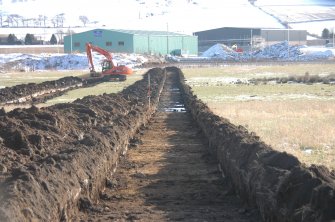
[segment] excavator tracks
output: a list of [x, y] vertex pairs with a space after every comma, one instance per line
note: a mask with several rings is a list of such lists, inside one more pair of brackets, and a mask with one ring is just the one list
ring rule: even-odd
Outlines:
[[177, 74], [168, 72], [158, 109], [148, 124], [144, 126], [133, 140], [127, 153], [121, 157], [115, 173], [106, 180], [106, 187], [100, 194], [100, 199], [93, 203], [89, 201], [80, 201], [79, 206], [80, 212], [75, 221], [234, 221], [261, 221], [258, 211], [245, 205], [234, 193], [228, 183], [222, 177], [214, 157], [209, 154], [206, 140], [188, 112], [184, 109], [181, 93], [177, 83]]

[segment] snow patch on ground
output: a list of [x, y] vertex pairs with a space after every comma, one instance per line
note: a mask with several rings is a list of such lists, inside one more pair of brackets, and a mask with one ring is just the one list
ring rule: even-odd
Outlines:
[[[86, 54], [45, 54], [35, 55], [16, 53], [10, 54], [0, 54], [0, 67], [2, 66], [9, 65], [11, 68], [29, 71], [36, 70], [88, 70], [88, 60]], [[129, 67], [133, 68], [142, 64], [148, 61], [148, 59], [141, 55], [129, 54], [115, 54], [113, 59], [114, 65], [125, 65]], [[101, 67], [100, 63], [105, 58], [101, 55], [93, 53], [93, 59], [95, 67], [97, 71], [101, 71]]]
[[202, 56], [206, 58], [218, 58], [224, 60], [244, 61], [247, 60], [265, 60], [288, 61], [309, 61], [327, 59], [331, 58], [335, 56], [335, 49], [317, 48], [302, 46], [289, 45], [287, 41], [268, 46], [260, 50], [253, 52], [238, 53], [231, 50], [227, 50], [227, 46], [221, 44], [217, 44], [213, 46], [204, 52]]
[[[210, 100], [215, 102], [230, 101], [270, 101], [276, 101], [295, 100], [301, 100], [299, 99], [308, 100], [329, 101], [334, 101], [335, 99], [334, 97], [324, 96], [315, 95], [311, 94], [275, 94], [273, 95], [246, 95], [228, 96], [222, 95], [210, 97]], [[205, 96], [204, 98], [201, 98], [206, 100]]]
[[[334, 59], [335, 55], [335, 48], [321, 48], [313, 47], [288, 45], [288, 41], [272, 45], [256, 51], [250, 52], [238, 53], [225, 45], [221, 44], [216, 44], [203, 53], [200, 57], [191, 57], [187, 58], [170, 56], [168, 59], [174, 62], [191, 62], [216, 60], [231, 61], [302, 61], [325, 60]], [[76, 54], [32, 54], [13, 53], [11, 54], [0, 54], [0, 72], [11, 69], [28, 71], [39, 70], [88, 70], [89, 66], [86, 54], [82, 53]], [[113, 61], [115, 65], [125, 65], [134, 69], [151, 60], [150, 56], [135, 54], [115, 53], [113, 56]], [[96, 71], [101, 71], [101, 62], [104, 58], [104, 56], [94, 53], [93, 54], [93, 60]], [[221, 80], [214, 80], [219, 82]]]
[[248, 84], [249, 82], [250, 81], [246, 78], [225, 77], [213, 77], [209, 78], [203, 77], [193, 77], [195, 78], [190, 78], [187, 80], [188, 84], [192, 86], [211, 85], [216, 85], [218, 86], [224, 84]]

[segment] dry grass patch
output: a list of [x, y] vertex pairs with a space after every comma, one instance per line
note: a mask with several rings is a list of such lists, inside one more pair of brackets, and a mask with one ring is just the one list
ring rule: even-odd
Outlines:
[[283, 64], [269, 65], [259, 64], [241, 64], [225, 65], [221, 67], [209, 68], [189, 68], [183, 69], [186, 78], [207, 77], [211, 78], [216, 77], [227, 77], [246, 78], [269, 77], [279, 77], [300, 76], [304, 76], [307, 72], [311, 75], [329, 75], [335, 73], [335, 63], [321, 64]]
[[265, 101], [249, 101], [247, 102], [224, 102], [218, 103], [208, 102], [209, 107], [218, 115], [229, 119], [233, 124], [245, 126], [248, 130], [254, 132], [261, 137], [263, 141], [270, 145], [275, 149], [281, 151], [285, 151], [298, 157], [303, 162], [310, 164], [323, 164], [335, 170], [335, 103], [324, 101], [275, 101], [271, 102]]
[[[306, 78], [307, 71], [311, 75], [317, 75], [321, 77], [334, 75], [335, 64], [290, 64], [286, 65], [235, 65], [218, 68], [184, 69], [185, 77], [197, 96], [205, 102], [218, 115], [228, 119], [234, 124], [243, 126], [259, 135], [263, 141], [280, 151], [285, 151], [296, 156], [307, 165], [314, 164], [324, 164], [335, 171], [335, 86], [327, 84], [270, 84], [246, 84], [242, 81], [257, 78], [285, 78], [294, 76], [298, 78]], [[229, 84], [233, 78], [241, 80], [243, 84]]]
[[74, 71], [48, 71], [26, 72], [16, 72], [0, 73], [0, 88], [8, 87], [21, 84], [34, 83], [40, 83], [46, 81], [50, 81], [59, 79], [68, 76], [80, 76], [84, 75], [89, 72], [87, 71], [78, 70]]
[[[106, 82], [96, 85], [92, 87], [75, 89], [68, 92], [61, 96], [51, 99], [44, 103], [37, 104], [38, 107], [42, 107], [49, 106], [59, 103], [66, 103], [71, 102], [79, 98], [91, 95], [100, 95], [106, 93], [116, 93], [122, 90], [128, 86], [141, 79], [147, 70], [143, 69], [144, 70], [138, 70], [133, 74], [127, 77], [127, 80], [123, 82]], [[55, 80], [63, 77], [68, 76], [89, 77], [87, 71], [56, 71], [54, 72], [40, 72], [18, 73], [7, 73], [7, 78], [6, 78], [0, 74], [0, 85], [8, 86], [12, 86], [20, 84], [29, 83], [38, 83], [46, 81]], [[8, 111], [12, 110], [16, 108], [29, 108], [31, 105], [14, 105], [5, 107], [5, 110]]]
[[63, 95], [47, 101], [47, 102], [41, 105], [42, 106], [48, 106], [53, 105], [59, 103], [64, 103], [71, 102], [79, 98], [82, 98], [86, 96], [93, 95], [101, 95], [105, 93], [115, 93], [119, 92], [130, 85], [141, 79], [142, 79], [143, 74], [144, 73], [141, 72], [128, 76], [126, 81], [122, 82], [105, 82], [92, 87], [86, 88], [81, 88], [73, 90], [70, 91]]

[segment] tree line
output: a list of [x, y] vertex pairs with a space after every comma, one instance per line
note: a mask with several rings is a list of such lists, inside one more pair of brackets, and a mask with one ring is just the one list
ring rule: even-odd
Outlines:
[[[38, 15], [38, 17], [33, 18], [29, 18], [22, 16], [18, 14], [7, 14], [0, 9], [0, 27], [45, 27], [62, 28], [64, 27], [64, 23], [66, 19], [65, 14], [66, 13], [61, 13], [54, 16], [50, 18], [44, 15]], [[95, 24], [99, 22], [90, 22], [90, 21], [87, 16], [82, 15], [78, 17], [79, 21], [85, 26], [90, 23], [91, 23]]]
[[[2, 41], [2, 44], [9, 45], [40, 45], [44, 44], [44, 41], [40, 40], [37, 39], [34, 35], [34, 34], [27, 33], [24, 39], [22, 40], [18, 39], [15, 35], [16, 34], [9, 34], [6, 40], [7, 41]], [[58, 42], [56, 37], [53, 33], [48, 43], [52, 45], [56, 45]]]
[[329, 29], [325, 28], [326, 29], [323, 29], [321, 37], [324, 39], [332, 39], [334, 36], [334, 29], [332, 33]]

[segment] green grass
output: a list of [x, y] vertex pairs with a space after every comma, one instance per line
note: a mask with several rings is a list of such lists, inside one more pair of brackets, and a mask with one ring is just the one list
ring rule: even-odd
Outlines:
[[211, 77], [209, 78], [226, 76], [227, 77], [244, 78], [254, 78], [266, 76], [267, 77], [287, 77], [291, 75], [304, 75], [308, 71], [310, 75], [314, 75], [318, 74], [323, 75], [335, 74], [335, 64], [294, 64], [272, 65], [261, 65], [253, 64], [255, 65], [247, 64], [235, 64], [233, 65], [226, 65], [222, 67], [210, 68], [199, 68], [195, 69], [193, 68], [189, 68], [183, 69], [185, 76], [194, 78], [199, 77]]
[[42, 72], [16, 72], [4, 73], [0, 73], [0, 88], [8, 87], [21, 84], [34, 83], [40, 83], [46, 81], [56, 80], [63, 77], [70, 76], [79, 76], [83, 75], [87, 73], [87, 71], [44, 71]]
[[217, 86], [206, 85], [204, 86], [191, 86], [195, 93], [202, 99], [206, 101], [237, 101], [260, 100], [265, 100], [269, 101], [280, 100], [324, 100], [335, 100], [335, 93], [334, 86], [322, 84], [318, 84], [310, 85], [303, 84], [261, 85], [240, 85], [236, 84], [232, 85], [231, 84], [227, 85]]
[[71, 102], [77, 99], [78, 98], [82, 98], [86, 96], [93, 95], [101, 95], [105, 93], [116, 93], [122, 90], [128, 86], [141, 79], [142, 79], [142, 75], [141, 73], [137, 73], [130, 76], [128, 76], [127, 80], [123, 82], [105, 82], [97, 85], [93, 87], [85, 88], [81, 88], [73, 90], [72, 90], [61, 96], [47, 101], [47, 102], [42, 105], [44, 106], [48, 106], [53, 105], [59, 103], [66, 103]]
[[[128, 86], [141, 79], [146, 70], [138, 70], [131, 75], [127, 77], [127, 80], [123, 82], [105, 82], [92, 87], [75, 89], [70, 91], [63, 95], [52, 99], [42, 104], [36, 105], [39, 107], [43, 107], [53, 105], [59, 103], [66, 103], [74, 101], [78, 98], [82, 98], [86, 96], [93, 95], [100, 95], [104, 93], [116, 93], [120, 91]], [[55, 80], [66, 76], [70, 76], [87, 77], [88, 75], [87, 71], [54, 71], [52, 72], [44, 72], [10, 73], [0, 74], [0, 88], [6, 86], [12, 86], [20, 84], [33, 83], [40, 83], [46, 81]], [[7, 112], [17, 107], [15, 106], [11, 106], [5, 108]]]

